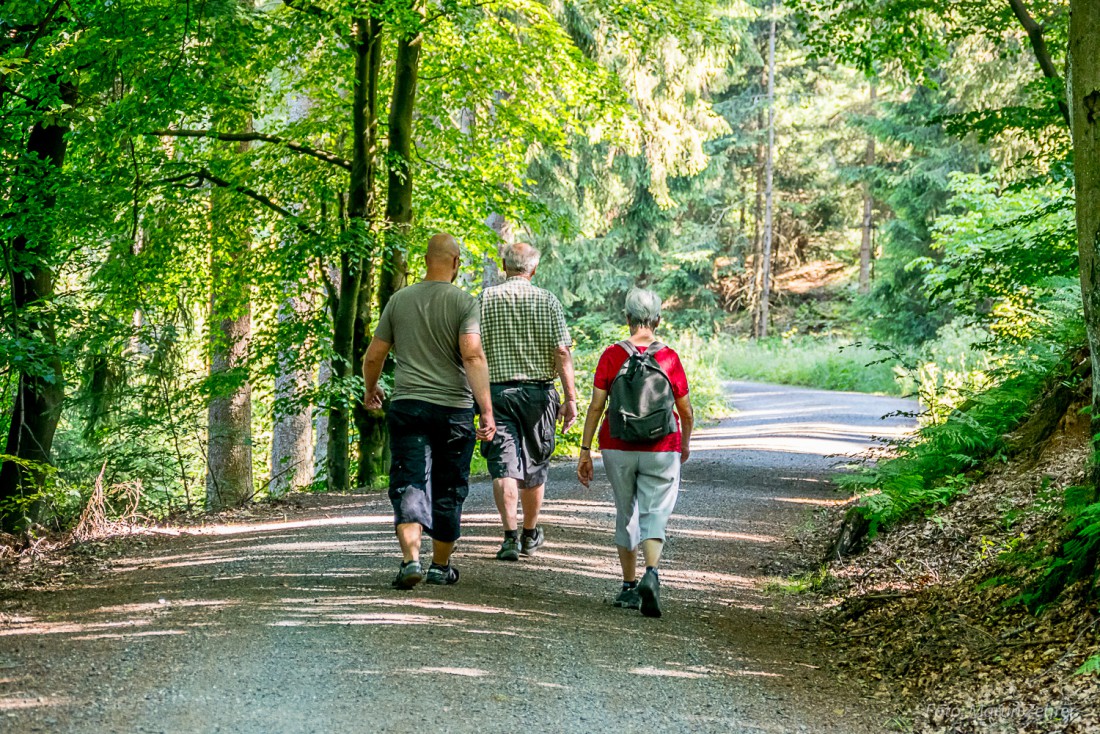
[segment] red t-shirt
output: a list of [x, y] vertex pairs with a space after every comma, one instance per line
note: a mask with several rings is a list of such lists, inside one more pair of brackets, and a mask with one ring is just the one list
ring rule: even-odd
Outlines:
[[[678, 428], [676, 432], [651, 442], [633, 443], [620, 440], [611, 436], [606, 415], [599, 432], [599, 447], [603, 449], [657, 452], [681, 452], [681, 433], [679, 429], [679, 415], [676, 419]], [[600, 357], [594, 376], [594, 384], [596, 388], [607, 391], [629, 356], [624, 348], [616, 344], [607, 348]], [[669, 377], [674, 395], [677, 399], [688, 394], [689, 388], [685, 372], [677, 353], [667, 346], [656, 354], [656, 360]], [[645, 352], [647, 347], [638, 347], [640, 352]]]

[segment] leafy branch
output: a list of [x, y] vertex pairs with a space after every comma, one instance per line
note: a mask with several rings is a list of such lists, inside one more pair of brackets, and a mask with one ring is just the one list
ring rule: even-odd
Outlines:
[[231, 190], [255, 201], [270, 210], [293, 222], [296, 227], [303, 233], [315, 236], [320, 236], [318, 232], [301, 220], [299, 216], [278, 204], [269, 197], [255, 190], [237, 183], [233, 183], [214, 174], [205, 167], [198, 170], [152, 182], [153, 185], [164, 185], [191, 181], [187, 188], [197, 188], [208, 182], [214, 185]]
[[170, 129], [151, 132], [147, 134], [161, 137], [210, 138], [225, 142], [266, 142], [281, 145], [295, 152], [311, 156], [349, 171], [351, 170], [351, 162], [332, 153], [301, 143], [289, 140], [278, 136], [256, 132], [232, 133], [225, 133], [209, 130], [187, 129]]

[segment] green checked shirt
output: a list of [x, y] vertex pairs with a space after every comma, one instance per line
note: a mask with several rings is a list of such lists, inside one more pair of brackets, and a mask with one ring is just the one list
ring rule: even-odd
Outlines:
[[570, 347], [572, 343], [562, 307], [558, 299], [549, 291], [536, 287], [525, 277], [513, 276], [500, 285], [485, 289], [480, 296], [482, 342], [488, 363], [490, 382], [525, 381], [553, 381], [556, 374], [556, 351], [558, 347]]

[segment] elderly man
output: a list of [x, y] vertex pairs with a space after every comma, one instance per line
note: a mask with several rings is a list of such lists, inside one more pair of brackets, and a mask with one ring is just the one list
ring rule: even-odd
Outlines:
[[[433, 235], [426, 253], [426, 279], [395, 293], [384, 310], [363, 361], [367, 407], [380, 408], [385, 394], [378, 383], [385, 358], [392, 348], [396, 358], [395, 381], [388, 415], [391, 455], [389, 496], [394, 509], [396, 533], [404, 557], [392, 586], [409, 590], [425, 578], [419, 558], [422, 529], [426, 529], [433, 540], [433, 559], [426, 575], [429, 584], [449, 585], [458, 582], [459, 573], [449, 560], [460, 534], [461, 510], [469, 489], [470, 462], [477, 439], [492, 441], [495, 431], [487, 365], [480, 338], [477, 300], [453, 285], [460, 266], [460, 246], [450, 234]], [[481, 410], [480, 428], [475, 431], [473, 403], [475, 399]]]
[[[508, 245], [503, 255], [503, 268], [508, 279], [501, 285], [485, 289], [480, 296], [482, 335], [489, 364], [492, 401], [497, 430], [496, 437], [481, 444], [493, 481], [495, 501], [503, 523], [504, 538], [496, 558], [516, 562], [521, 552], [531, 557], [544, 542], [544, 534], [538, 523], [550, 461], [555, 445], [555, 423], [560, 416], [565, 431], [576, 421], [577, 407], [570, 337], [560, 302], [552, 293], [531, 284], [541, 257], [539, 251], [527, 243]], [[560, 376], [566, 399], [563, 406], [554, 385], [555, 376]], [[517, 498], [523, 507], [523, 530], [520, 538], [517, 520]]]

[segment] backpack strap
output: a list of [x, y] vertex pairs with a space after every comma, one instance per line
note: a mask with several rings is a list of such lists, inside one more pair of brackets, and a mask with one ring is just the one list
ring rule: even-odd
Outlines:
[[623, 349], [627, 352], [628, 356], [634, 356], [640, 353], [636, 346], [629, 340], [623, 340], [617, 343], [618, 346]]
[[667, 345], [663, 344], [664, 343], [657, 341], [653, 341], [649, 346], [645, 354], [654, 355], [663, 349], [667, 348]]

